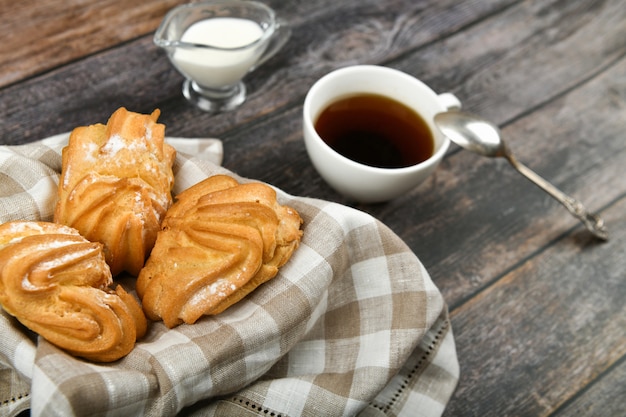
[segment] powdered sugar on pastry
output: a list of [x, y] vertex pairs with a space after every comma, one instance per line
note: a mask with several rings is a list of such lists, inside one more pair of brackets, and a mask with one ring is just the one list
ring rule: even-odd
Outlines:
[[147, 316], [155, 320], [162, 319], [167, 327], [173, 327], [183, 322], [189, 324], [196, 322], [201, 316], [220, 313], [265, 282], [273, 278], [298, 246], [302, 235], [300, 228], [302, 220], [294, 209], [278, 204], [275, 191], [270, 187], [262, 183], [240, 184], [230, 176], [217, 175], [198, 183], [177, 196], [177, 201], [168, 211], [151, 255], [137, 280], [137, 290]]
[[175, 156], [175, 149], [164, 142], [164, 125], [157, 123], [158, 110], [149, 115], [130, 112], [120, 107], [110, 118], [106, 125], [98, 124], [77, 128], [71, 133], [68, 145], [63, 151], [62, 179], [59, 184], [59, 197], [53, 221], [75, 227], [86, 239], [103, 243], [105, 256], [114, 276], [125, 270], [134, 275], [138, 274], [151, 250], [165, 212], [172, 203], [171, 191], [174, 181], [172, 167]]

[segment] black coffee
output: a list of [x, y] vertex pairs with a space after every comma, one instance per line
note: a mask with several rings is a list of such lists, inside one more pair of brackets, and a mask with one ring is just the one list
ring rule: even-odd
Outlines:
[[354, 161], [371, 166], [385, 168], [400, 168], [417, 164], [431, 157], [434, 151], [434, 139], [429, 127], [419, 114], [398, 101], [381, 95], [369, 94], [358, 94], [337, 100], [323, 110], [315, 122], [315, 128], [320, 137], [337, 152]]

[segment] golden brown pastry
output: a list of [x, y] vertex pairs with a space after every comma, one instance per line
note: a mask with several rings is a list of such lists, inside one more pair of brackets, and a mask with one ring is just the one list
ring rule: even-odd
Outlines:
[[13, 221], [0, 225], [0, 302], [3, 308], [27, 327], [71, 354], [100, 362], [109, 362], [121, 358], [132, 350], [136, 342], [146, 331], [147, 321], [137, 300], [120, 286], [114, 291], [109, 288], [112, 277], [102, 251], [102, 244], [89, 242], [75, 230], [67, 226], [44, 222]]
[[271, 187], [260, 183], [240, 184], [230, 176], [218, 175], [209, 178], [189, 188], [177, 196], [177, 200], [167, 213], [153, 251], [137, 279], [137, 292], [141, 299], [147, 316], [154, 320], [162, 319], [169, 328], [184, 322], [188, 324], [194, 323], [203, 315], [218, 314], [276, 275], [279, 267], [285, 264], [299, 244], [302, 234], [300, 227], [302, 220], [294, 209], [280, 205], [276, 200], [276, 193]]
[[171, 191], [174, 180], [172, 169], [175, 156], [175, 149], [164, 142], [164, 125], [156, 123], [159, 113], [157, 109], [150, 115], [137, 114], [120, 107], [110, 118], [107, 125], [98, 124], [74, 129], [62, 154], [62, 172], [58, 190], [59, 200], [55, 210], [54, 221], [75, 228], [88, 240], [103, 243], [105, 256], [114, 276], [125, 270], [136, 276], [153, 246], [163, 217], [172, 202]]

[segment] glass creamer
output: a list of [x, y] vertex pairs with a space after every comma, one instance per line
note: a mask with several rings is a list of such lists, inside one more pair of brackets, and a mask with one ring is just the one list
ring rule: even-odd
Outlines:
[[203, 110], [211, 112], [225, 111], [235, 108], [245, 101], [246, 91], [243, 77], [275, 54], [286, 42], [290, 35], [289, 27], [276, 19], [274, 11], [262, 3], [251, 1], [234, 1], [215, 1], [186, 4], [175, 8], [168, 13], [155, 33], [154, 40], [156, 45], [165, 49], [172, 64], [185, 78], [183, 85], [183, 95], [190, 101]]

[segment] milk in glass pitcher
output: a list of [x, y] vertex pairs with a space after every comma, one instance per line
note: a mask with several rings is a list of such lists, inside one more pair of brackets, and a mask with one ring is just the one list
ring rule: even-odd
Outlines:
[[237, 0], [223, 1], [218, 0], [186, 4], [172, 9], [166, 16], [155, 33], [154, 40], [156, 45], [166, 50], [171, 63], [185, 78], [183, 85], [183, 95], [191, 102], [201, 109], [210, 112], [219, 112], [234, 109], [246, 100], [246, 88], [242, 78], [275, 54], [287, 41], [291, 32], [287, 24], [277, 19], [273, 10], [264, 4], [253, 1], [241, 1]]

